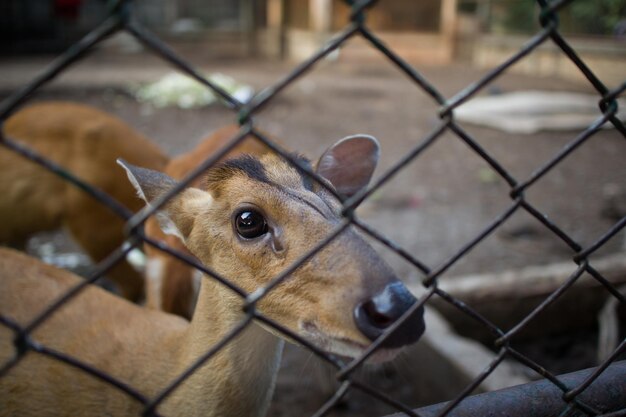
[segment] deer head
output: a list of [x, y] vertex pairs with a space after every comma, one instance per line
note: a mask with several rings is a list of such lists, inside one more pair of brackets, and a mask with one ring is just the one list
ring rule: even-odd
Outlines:
[[[257, 158], [248, 154], [226, 161], [208, 170], [202, 188], [187, 188], [167, 202], [158, 213], [163, 230], [178, 236], [192, 253], [205, 264], [249, 293], [263, 287], [333, 232], [342, 222], [341, 201], [324, 187], [304, 174], [280, 156], [270, 153]], [[328, 352], [351, 357], [357, 356], [413, 305], [416, 301], [383, 260], [353, 227], [349, 226], [263, 298], [256, 307], [264, 314]], [[379, 158], [379, 143], [370, 136], [358, 135], [343, 139], [328, 149], [315, 164], [315, 170], [338, 195], [348, 198], [368, 185]], [[126, 169], [130, 180], [142, 198], [149, 204], [177, 183], [163, 173], [137, 167], [118, 161]], [[381, 357], [387, 357], [400, 347], [416, 341], [424, 331], [423, 310], [419, 309], [383, 343]], [[241, 315], [242, 300], [232, 295], [220, 311]], [[311, 164], [307, 159], [296, 156], [301, 164]]]

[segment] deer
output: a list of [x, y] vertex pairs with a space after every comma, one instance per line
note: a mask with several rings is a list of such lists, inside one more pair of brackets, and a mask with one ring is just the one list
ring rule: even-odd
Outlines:
[[[119, 156], [132, 163], [161, 171], [170, 159], [156, 145], [117, 117], [87, 105], [60, 101], [50, 101], [35, 104], [18, 111], [4, 122], [3, 135], [35, 151], [65, 168], [82, 180], [104, 191], [131, 211], [138, 211], [143, 205], [137, 200], [134, 188], [128, 184], [125, 174], [119, 170], [115, 162]], [[75, 186], [38, 165], [0, 146], [0, 217], [3, 221], [0, 230], [0, 244], [23, 249], [28, 238], [38, 232], [64, 228], [95, 262], [101, 261], [124, 242], [123, 220], [96, 200]], [[134, 301], [142, 300], [144, 289], [144, 277], [125, 261], [118, 264], [108, 275], [124, 298]]]
[[[165, 233], [176, 235], [197, 259], [249, 295], [261, 291], [280, 273], [308, 253], [306, 260], [254, 304], [254, 310], [325, 352], [349, 358], [359, 357], [381, 334], [386, 336], [368, 361], [391, 360], [404, 347], [417, 341], [424, 331], [423, 307], [354, 226], [349, 225], [312, 256], [310, 251], [343, 222], [340, 197], [349, 197], [367, 186], [378, 160], [379, 146], [374, 138], [362, 135], [345, 138], [324, 152], [313, 169], [323, 179], [322, 187], [283, 158], [270, 152], [259, 157], [244, 153], [210, 168], [199, 185], [186, 187], [158, 209], [159, 223]], [[90, 285], [29, 335], [33, 340], [93, 366], [152, 398], [246, 318], [244, 298], [215, 279], [205, 276], [201, 280], [196, 308], [191, 321], [165, 312], [138, 306]], [[284, 343], [293, 339], [255, 319], [166, 397], [156, 410], [160, 415], [261, 417], [267, 413]], [[28, 353], [0, 380], [1, 416], [140, 415], [143, 405], [106, 384], [74, 368], [38, 354]], [[48, 305], [80, 281], [76, 276], [9, 249], [0, 249], [0, 316], [24, 327], [41, 306]], [[165, 173], [119, 161], [144, 204], [151, 205], [179, 183]], [[15, 357], [14, 333], [0, 324], [0, 365]], [[390, 328], [402, 316], [404, 321], [390, 332]]]
[[[194, 311], [199, 289], [199, 284], [202, 277], [202, 273], [188, 264], [146, 244], [145, 249], [147, 261], [145, 270], [146, 288], [146, 296], [145, 303], [148, 307], [179, 315], [190, 320]], [[166, 165], [163, 172], [176, 180], [182, 179], [203, 161], [213, 155], [235, 137], [239, 130], [238, 125], [227, 125], [203, 137], [194, 149], [173, 158]], [[156, 217], [149, 217], [145, 224], [145, 232], [148, 237], [163, 242], [170, 247], [187, 256], [193, 257], [184, 244], [177, 236], [165, 234], [161, 229]], [[248, 135], [218, 161], [222, 162], [243, 154], [253, 155], [257, 157], [269, 152], [269, 148], [261, 142]], [[197, 184], [202, 180], [196, 180], [193, 184]]]

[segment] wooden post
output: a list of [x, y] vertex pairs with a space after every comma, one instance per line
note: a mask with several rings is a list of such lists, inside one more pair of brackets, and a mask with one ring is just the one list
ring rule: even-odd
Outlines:
[[457, 0], [442, 0], [441, 4], [440, 23], [440, 32], [443, 37], [447, 50], [447, 58], [451, 61], [455, 54], [455, 45], [457, 25]]
[[279, 29], [282, 27], [284, 14], [283, 1], [281, 0], [267, 0], [267, 27], [271, 29]]
[[[285, 53], [284, 24], [284, 0], [267, 0], [267, 8], [266, 12], [268, 37], [265, 39], [269, 42], [275, 42], [275, 49], [277, 50], [279, 58], [283, 58]], [[268, 49], [274, 49], [273, 47]]]
[[309, 0], [309, 27], [314, 33], [321, 34], [326, 34], [330, 32], [332, 27], [332, 0]]

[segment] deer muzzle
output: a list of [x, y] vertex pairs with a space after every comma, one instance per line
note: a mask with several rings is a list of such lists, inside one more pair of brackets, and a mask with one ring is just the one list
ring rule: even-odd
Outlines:
[[[418, 301], [399, 280], [386, 285], [381, 291], [357, 305], [354, 311], [354, 319], [357, 327], [369, 340], [374, 341], [379, 337], [401, 317], [411, 309]], [[424, 310], [421, 305], [407, 317], [381, 344], [380, 348], [398, 348], [416, 342], [421, 336], [425, 329], [424, 316]]]

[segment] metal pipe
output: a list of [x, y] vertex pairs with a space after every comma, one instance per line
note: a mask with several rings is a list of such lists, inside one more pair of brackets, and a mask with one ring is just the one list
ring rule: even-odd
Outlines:
[[[544, 379], [537, 381], [486, 393], [479, 394], [465, 398], [446, 416], [451, 417], [529, 417], [543, 417], [558, 416], [568, 405], [563, 399], [564, 392], [550, 381]], [[626, 360], [611, 364], [587, 389], [575, 398], [598, 410], [602, 413], [626, 412]], [[584, 382], [587, 377], [593, 373], [595, 368], [583, 370], [559, 376], [558, 379], [571, 390]], [[414, 410], [417, 414], [423, 417], [435, 417], [445, 408], [448, 403], [441, 403]], [[387, 417], [400, 417], [404, 415], [400, 413]]]

